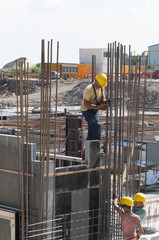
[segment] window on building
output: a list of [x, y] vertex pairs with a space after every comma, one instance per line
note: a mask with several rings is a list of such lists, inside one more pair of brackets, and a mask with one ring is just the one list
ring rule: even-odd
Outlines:
[[68, 74], [68, 67], [66, 67], [66, 71]]
[[65, 67], [63, 67], [63, 73], [67, 72], [66, 71]]

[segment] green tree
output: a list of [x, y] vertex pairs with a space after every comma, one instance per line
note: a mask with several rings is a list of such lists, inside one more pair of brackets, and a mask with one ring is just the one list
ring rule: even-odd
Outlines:
[[41, 72], [41, 64], [39, 63], [34, 66], [35, 67], [30, 68], [30, 71], [33, 72]]
[[152, 65], [148, 65], [148, 69], [156, 69], [156, 66]]

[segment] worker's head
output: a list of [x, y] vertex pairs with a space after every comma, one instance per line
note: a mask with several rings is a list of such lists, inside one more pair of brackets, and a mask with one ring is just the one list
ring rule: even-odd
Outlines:
[[130, 211], [132, 206], [135, 205], [133, 203], [133, 199], [129, 197], [126, 196], [122, 198], [120, 203], [123, 208], [125, 212]]
[[139, 192], [135, 194], [133, 198], [133, 199], [135, 203], [134, 203], [136, 207], [140, 208], [144, 207], [144, 203], [146, 202], [146, 198], [145, 194]]
[[106, 87], [107, 85], [107, 76], [103, 73], [99, 73], [95, 78], [95, 79], [101, 87]]

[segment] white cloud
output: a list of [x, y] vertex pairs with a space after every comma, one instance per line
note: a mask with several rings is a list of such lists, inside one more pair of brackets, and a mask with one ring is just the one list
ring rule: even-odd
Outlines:
[[154, 8], [154, 4], [152, 4], [152, 2], [148, 0], [145, 2], [145, 5], [146, 9], [149, 13], [156, 14], [156, 9]]
[[139, 15], [143, 14], [143, 9], [140, 9], [132, 7], [128, 9], [131, 14], [139, 16]]
[[47, 2], [45, 2], [48, 6], [49, 7], [53, 8], [54, 7], [58, 7], [62, 8], [66, 7], [66, 5], [64, 1], [62, 0], [44, 0]]
[[25, 0], [13, 0], [15, 1], [9, 0], [4, 0], [6, 1], [2, 1], [0, 6], [1, 12], [1, 14], [3, 14], [5, 10], [6, 12], [4, 13], [13, 12], [15, 11], [18, 12], [20, 9], [21, 11], [25, 10], [25, 8], [27, 1]]
[[[119, 41], [123, 44], [131, 44], [133, 49], [137, 52], [147, 49], [147, 46], [153, 44], [155, 31], [153, 30], [156, 28], [155, 24], [158, 20], [158, 16], [155, 13], [159, 7], [159, 0], [135, 0], [131, 1], [123, 0], [99, 0], [94, 0], [90, 1], [86, 0], [6, 0], [1, 2], [0, 26], [1, 30], [0, 49], [1, 54], [0, 61], [0, 67], [8, 61], [13, 60], [18, 57], [23, 56], [29, 57], [30, 61], [37, 62], [31, 59], [31, 55], [33, 59], [38, 58], [37, 63], [40, 57], [41, 39], [50, 40], [52, 37], [56, 46], [56, 40], [60, 40], [60, 58], [64, 61], [77, 61], [78, 58], [79, 48], [86, 47], [106, 47], [109, 42]], [[146, 33], [149, 28], [149, 34], [145, 37], [144, 31]]]

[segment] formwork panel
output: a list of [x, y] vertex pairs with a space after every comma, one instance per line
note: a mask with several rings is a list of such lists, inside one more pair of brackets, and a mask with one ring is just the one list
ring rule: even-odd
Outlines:
[[82, 157], [83, 141], [83, 124], [82, 117], [80, 116], [71, 116], [66, 118], [66, 155], [71, 156]]
[[146, 146], [146, 155], [147, 165], [158, 165], [159, 163], [159, 143], [154, 142], [152, 143], [147, 143]]
[[[21, 138], [19, 137], [7, 135], [0, 135], [0, 149], [1, 153], [0, 158], [0, 192], [4, 194], [0, 194], [0, 204], [2, 205], [6, 205], [9, 207], [20, 208], [21, 196], [21, 188], [22, 190], [21, 182], [22, 172], [23, 170], [25, 174], [26, 172], [26, 143], [24, 146], [24, 160], [23, 162], [22, 160], [22, 156], [21, 149], [22, 151]], [[28, 164], [29, 172], [30, 174], [31, 164], [31, 160], [32, 162], [36, 155], [36, 144], [28, 144]], [[22, 164], [24, 162], [24, 166], [22, 169]]]

